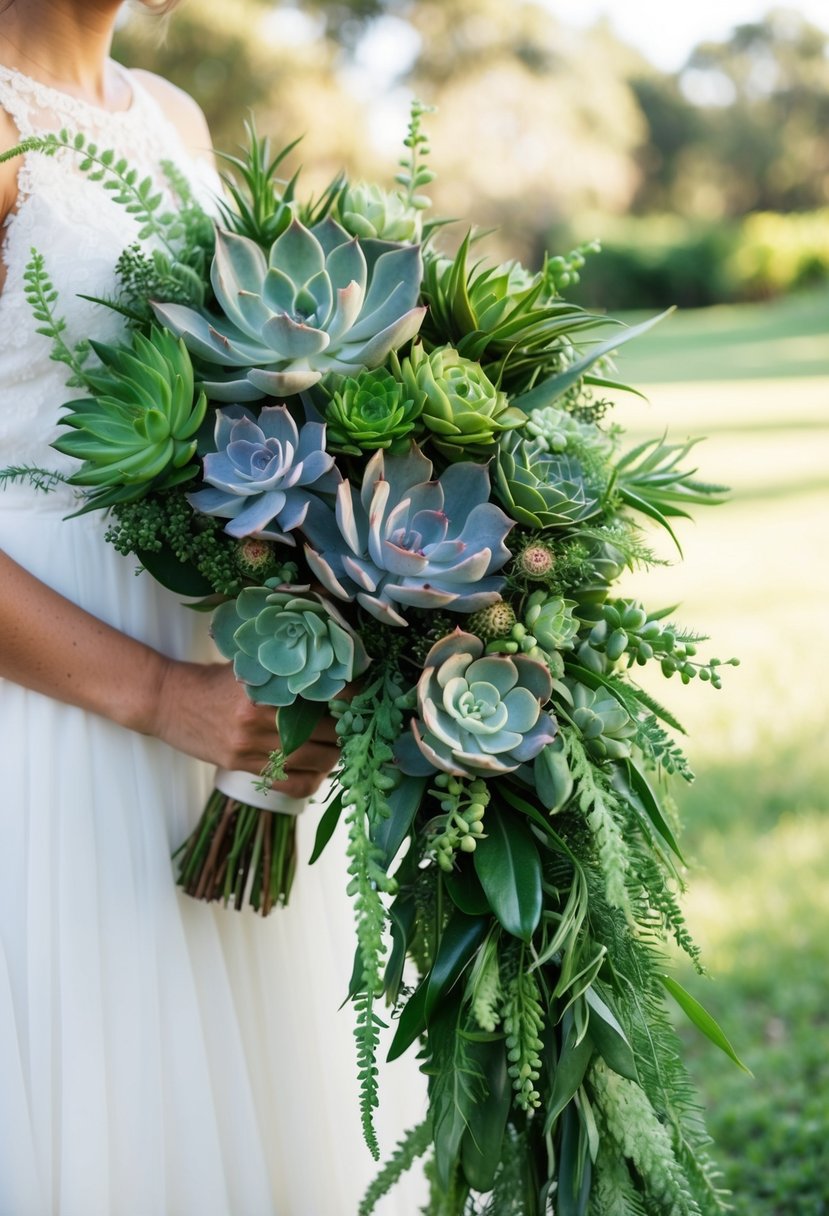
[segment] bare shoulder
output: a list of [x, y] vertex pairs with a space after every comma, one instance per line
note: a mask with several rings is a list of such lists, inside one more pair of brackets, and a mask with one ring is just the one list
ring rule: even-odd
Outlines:
[[[0, 164], [0, 224], [15, 204], [17, 195], [17, 175], [19, 167], [19, 160], [15, 158]], [[0, 107], [0, 155], [15, 146], [19, 142], [20, 136], [12, 120], [5, 110]]]
[[153, 96], [169, 120], [177, 129], [184, 143], [195, 159], [212, 159], [212, 147], [209, 129], [203, 112], [197, 103], [187, 92], [160, 76], [142, 69], [132, 69], [131, 73], [145, 90]]

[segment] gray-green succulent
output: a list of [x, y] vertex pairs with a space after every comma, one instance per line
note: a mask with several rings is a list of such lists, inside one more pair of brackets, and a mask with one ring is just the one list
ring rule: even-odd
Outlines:
[[588, 753], [596, 762], [624, 759], [631, 754], [632, 740], [636, 733], [636, 725], [628, 712], [612, 694], [602, 688], [592, 689], [575, 680], [565, 679], [563, 685], [566, 689], [571, 706], [570, 715], [581, 735]]
[[213, 616], [212, 633], [220, 652], [233, 661], [236, 678], [247, 686], [248, 696], [255, 702], [276, 706], [289, 706], [299, 697], [312, 701], [325, 702], [338, 695], [349, 682], [366, 670], [370, 662], [362, 641], [328, 600], [304, 587], [283, 587], [273, 578], [263, 586], [244, 588], [234, 601], [220, 605]]
[[573, 611], [577, 606], [576, 602], [558, 596], [554, 597], [543, 591], [536, 591], [528, 598], [524, 621], [541, 647], [549, 653], [571, 648], [579, 629], [579, 622], [574, 619]]
[[417, 243], [421, 240], [422, 218], [420, 211], [414, 207], [397, 191], [386, 191], [379, 185], [363, 182], [346, 185], [339, 197], [337, 207], [338, 217], [344, 228], [352, 235], [363, 238], [376, 238], [396, 242]]
[[511, 516], [524, 526], [536, 529], [571, 527], [599, 513], [601, 509], [599, 495], [587, 483], [580, 463], [566, 455], [559, 455], [546, 451], [538, 439], [524, 439], [518, 433], [504, 437], [499, 450], [496, 476], [496, 493]]
[[177, 304], [154, 304], [159, 321], [183, 339], [189, 349], [208, 369], [203, 382], [210, 398], [238, 403], [266, 396], [289, 396], [309, 388], [331, 371], [350, 376], [362, 369], [381, 366], [390, 353], [414, 337], [420, 327], [425, 309], [417, 305], [422, 271], [419, 246], [353, 238], [329, 216], [309, 229], [295, 218], [265, 253], [253, 240], [230, 232], [218, 232], [211, 279], [221, 316], [211, 316]]

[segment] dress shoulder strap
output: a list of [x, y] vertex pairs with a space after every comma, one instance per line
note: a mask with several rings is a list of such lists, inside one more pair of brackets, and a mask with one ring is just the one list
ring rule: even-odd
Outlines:
[[26, 83], [33, 86], [37, 83], [29, 80], [14, 69], [0, 65], [0, 107], [8, 113], [23, 139], [35, 134], [42, 128], [37, 122], [36, 115], [38, 107], [37, 99], [31, 90], [26, 88]]

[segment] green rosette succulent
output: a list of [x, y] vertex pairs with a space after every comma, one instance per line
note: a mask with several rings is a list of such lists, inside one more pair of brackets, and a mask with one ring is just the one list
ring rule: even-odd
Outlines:
[[304, 587], [283, 587], [273, 578], [263, 586], [243, 589], [234, 601], [220, 605], [213, 616], [212, 633], [221, 654], [233, 661], [235, 677], [247, 686], [248, 696], [255, 702], [280, 707], [290, 705], [299, 697], [312, 701], [325, 702], [338, 695], [349, 682], [366, 670], [370, 661], [362, 641], [328, 600]]
[[636, 733], [636, 725], [626, 710], [613, 695], [601, 688], [594, 690], [572, 679], [567, 679], [563, 682], [572, 705], [570, 716], [581, 735], [588, 753], [596, 762], [625, 759], [631, 754], [632, 740]]
[[387, 191], [375, 184], [360, 182], [344, 187], [338, 202], [338, 217], [344, 228], [354, 236], [414, 244], [421, 240], [422, 220], [421, 213], [396, 191]]
[[550, 654], [566, 649], [571, 649], [579, 629], [579, 622], [573, 618], [573, 611], [577, 606], [575, 601], [559, 597], [552, 597], [542, 590], [532, 594], [529, 598], [524, 621], [541, 647]]
[[450, 461], [491, 457], [500, 435], [523, 424], [526, 419], [522, 411], [510, 406], [508, 396], [494, 385], [477, 362], [462, 356], [452, 347], [440, 347], [428, 354], [418, 343], [410, 355], [395, 368], [408, 393], [421, 403], [423, 423], [431, 433], [432, 444]]
[[599, 497], [587, 483], [580, 463], [568, 456], [547, 452], [538, 439], [525, 439], [515, 434], [503, 438], [500, 446], [496, 471], [496, 493], [510, 515], [519, 523], [534, 529], [561, 528], [571, 527], [599, 513], [601, 509]]
[[219, 230], [210, 277], [221, 316], [207, 315], [178, 304], [157, 303], [152, 306], [160, 322], [184, 340], [188, 348], [210, 371], [203, 384], [211, 399], [239, 403], [269, 395], [278, 397], [296, 394], [310, 388], [330, 372], [353, 376], [361, 369], [380, 367], [391, 353], [416, 335], [426, 310], [418, 304], [422, 266], [419, 246], [353, 238], [329, 216], [309, 229], [295, 218], [266, 251], [247, 237]]
[[511, 772], [532, 759], [556, 736], [556, 721], [544, 708], [552, 692], [552, 679], [546, 667], [523, 655], [484, 655], [484, 643], [477, 637], [458, 629], [437, 643], [430, 651], [417, 687], [418, 716], [411, 723], [412, 735], [401, 740], [395, 753], [403, 772], [415, 775], [438, 769], [456, 776], [494, 776]]
[[167, 332], [153, 327], [148, 337], [135, 333], [129, 346], [113, 346], [91, 342], [102, 369], [84, 374], [93, 396], [68, 402], [60, 422], [72, 431], [52, 443], [58, 451], [83, 461], [81, 468], [68, 479], [71, 484], [89, 488], [85, 510], [136, 500], [152, 490], [168, 489], [195, 476], [196, 435], [206, 415], [205, 393], [195, 394], [192, 364], [185, 345]]
[[385, 448], [394, 454], [407, 451], [409, 438], [417, 425], [422, 406], [398, 379], [384, 369], [377, 369], [345, 380], [333, 394], [326, 409], [325, 418], [327, 424], [326, 443], [329, 450], [355, 455]]

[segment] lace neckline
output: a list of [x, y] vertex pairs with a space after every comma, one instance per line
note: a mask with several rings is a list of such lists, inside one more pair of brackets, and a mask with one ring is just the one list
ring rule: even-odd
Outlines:
[[122, 65], [113, 60], [112, 63], [118, 73], [127, 84], [131, 92], [130, 103], [127, 108], [120, 110], [111, 110], [78, 97], [62, 89], [48, 85], [14, 68], [0, 64], [0, 80], [12, 83], [20, 90], [30, 95], [37, 105], [83, 124], [90, 120], [112, 120], [116, 123], [132, 121], [140, 107], [141, 87]]

